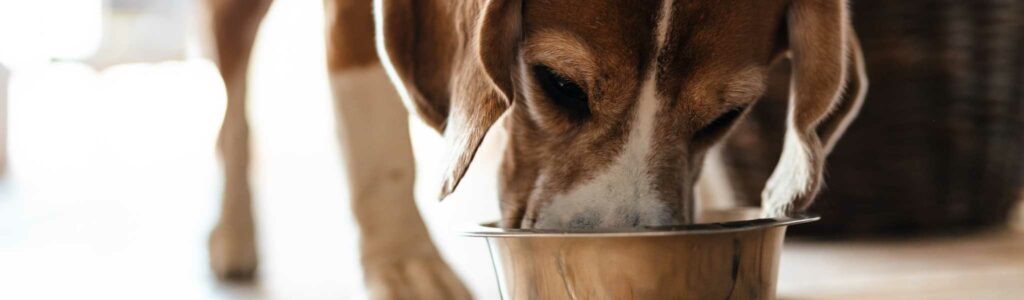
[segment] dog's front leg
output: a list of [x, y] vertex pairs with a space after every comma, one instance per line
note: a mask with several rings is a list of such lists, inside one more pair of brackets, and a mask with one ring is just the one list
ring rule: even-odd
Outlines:
[[209, 26], [215, 53], [211, 53], [223, 78], [227, 94], [227, 105], [218, 140], [218, 147], [223, 160], [224, 184], [220, 215], [216, 226], [211, 233], [209, 241], [209, 258], [211, 267], [218, 277], [226, 279], [248, 279], [254, 275], [257, 263], [257, 250], [249, 180], [249, 129], [246, 115], [247, 81], [249, 59], [258, 28], [270, 5], [273, 0], [206, 0], [209, 17]]
[[361, 256], [366, 284], [372, 299], [469, 299], [470, 295], [456, 276], [441, 258], [430, 238], [414, 201], [414, 161], [408, 126], [409, 115], [381, 65], [374, 50], [371, 8], [368, 0], [335, 0], [327, 2], [328, 40], [328, 60], [334, 94], [338, 133], [346, 168], [352, 210], [360, 228]]
[[457, 299], [468, 298], [468, 293], [439, 255], [429, 236], [413, 199], [414, 175], [414, 164], [408, 129], [408, 115], [380, 65], [334, 72], [332, 79], [336, 102], [338, 132], [346, 165], [351, 205], [360, 229], [361, 257], [366, 283], [374, 299]]

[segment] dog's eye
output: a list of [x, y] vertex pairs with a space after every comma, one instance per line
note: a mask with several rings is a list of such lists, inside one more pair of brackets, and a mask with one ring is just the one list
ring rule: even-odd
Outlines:
[[555, 72], [547, 66], [539, 65], [533, 67], [533, 73], [541, 88], [548, 98], [575, 118], [584, 118], [589, 116], [590, 112], [588, 104], [588, 96], [580, 86], [567, 78]]
[[743, 113], [747, 107], [738, 107], [729, 110], [721, 115], [697, 132], [694, 136], [694, 140], [703, 141], [707, 141], [718, 137], [724, 133]]

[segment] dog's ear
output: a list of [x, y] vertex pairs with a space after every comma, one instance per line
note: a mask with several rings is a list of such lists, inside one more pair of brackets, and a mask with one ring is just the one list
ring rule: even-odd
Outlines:
[[444, 162], [446, 166], [440, 198], [444, 198], [454, 190], [466, 172], [487, 132], [509, 107], [516, 97], [518, 47], [521, 37], [522, 0], [489, 0], [474, 18], [456, 13], [455, 17], [469, 20], [451, 20], [432, 15], [447, 4], [427, 1], [392, 0], [378, 2], [378, 31], [383, 34], [379, 48], [391, 64], [393, 77], [403, 97], [426, 123], [442, 133], [448, 147]]
[[517, 72], [519, 45], [522, 35], [522, 0], [489, 0], [481, 15], [475, 42], [474, 64], [463, 74], [469, 74], [469, 78], [464, 78], [465, 85], [460, 86], [458, 81], [453, 92], [452, 105], [444, 132], [444, 136], [448, 143], [447, 169], [444, 174], [440, 197], [442, 200], [453, 192], [465, 174], [487, 132], [517, 97], [516, 87], [518, 80]]
[[846, 0], [793, 0], [789, 9], [787, 33], [792, 64], [789, 101], [786, 122], [786, 133], [781, 157], [762, 193], [763, 208], [765, 216], [776, 217], [806, 209], [812, 202], [821, 184], [825, 157], [859, 111], [867, 86], [859, 44], [849, 23]]

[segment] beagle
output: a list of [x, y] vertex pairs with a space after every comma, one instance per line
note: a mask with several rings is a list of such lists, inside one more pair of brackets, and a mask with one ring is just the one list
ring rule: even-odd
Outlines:
[[[440, 198], [455, 191], [489, 128], [501, 125], [510, 134], [499, 176], [499, 193], [503, 227], [554, 229], [635, 228], [693, 222], [696, 210], [696, 186], [708, 154], [767, 89], [769, 66], [786, 57], [793, 65], [783, 153], [762, 194], [764, 216], [778, 216], [808, 208], [821, 184], [825, 157], [859, 109], [867, 85], [861, 55], [844, 0], [623, 1], [479, 0], [327, 0], [328, 59], [354, 212], [360, 227], [362, 258], [367, 284], [373, 298], [468, 299], [469, 293], [440, 258], [413, 203], [413, 160], [405, 115], [410, 111], [443, 135], [449, 149]], [[209, 0], [219, 69], [227, 87], [228, 106], [219, 140], [226, 177], [220, 219], [210, 238], [211, 267], [223, 278], [250, 276], [257, 265], [248, 177], [248, 131], [244, 113], [246, 67], [257, 27], [272, 0]], [[729, 184], [706, 178], [700, 182], [728, 190]], [[842, 98], [848, 82], [857, 90]]]

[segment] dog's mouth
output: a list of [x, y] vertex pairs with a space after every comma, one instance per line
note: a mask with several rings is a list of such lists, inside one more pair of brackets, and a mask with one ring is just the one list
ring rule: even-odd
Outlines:
[[638, 206], [603, 210], [599, 208], [576, 211], [572, 204], [566, 205], [559, 205], [555, 203], [533, 214], [523, 213], [503, 219], [500, 225], [504, 228], [576, 231], [609, 230], [624, 231], [641, 230], [663, 226], [673, 226], [687, 224], [681, 218], [677, 218], [667, 209]]
[[793, 217], [770, 218], [762, 217], [762, 210], [758, 207], [742, 207], [729, 209], [702, 211], [691, 224], [677, 220], [655, 225], [645, 224], [638, 218], [634, 217], [627, 226], [617, 226], [607, 227], [597, 226], [597, 220], [592, 216], [587, 219], [578, 219], [559, 227], [538, 226], [538, 220], [526, 217], [503, 220], [496, 225], [506, 229], [527, 230], [538, 232], [566, 232], [583, 233], [606, 232], [633, 232], [656, 231], [705, 230], [726, 230], [730, 228], [756, 226], [805, 217], [801, 215]]

